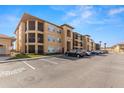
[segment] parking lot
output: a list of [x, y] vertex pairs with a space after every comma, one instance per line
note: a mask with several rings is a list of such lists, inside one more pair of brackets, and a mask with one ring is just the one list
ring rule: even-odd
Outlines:
[[124, 79], [123, 81], [124, 75], [124, 54], [107, 54], [105, 55], [94, 56], [90, 57], [80, 58], [66, 57], [62, 55], [54, 56], [51, 57], [34, 60], [26, 61], [14, 62], [8, 63], [4, 63], [0, 64], [0, 87], [37, 87], [49, 87], [58, 88], [56, 87], [63, 88], [68, 88], [73, 87], [78, 88], [82, 87], [83, 88], [85, 87], [90, 88], [90, 87], [94, 88], [96, 87], [101, 88], [107, 87], [111, 88], [116, 87], [124, 87]]

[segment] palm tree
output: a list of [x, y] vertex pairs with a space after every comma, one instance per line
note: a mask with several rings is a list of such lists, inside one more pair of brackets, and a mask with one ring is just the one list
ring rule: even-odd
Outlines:
[[101, 48], [102, 41], [99, 41], [100, 46], [100, 50]]
[[106, 49], [106, 47], [107, 43], [104, 43], [104, 49]]

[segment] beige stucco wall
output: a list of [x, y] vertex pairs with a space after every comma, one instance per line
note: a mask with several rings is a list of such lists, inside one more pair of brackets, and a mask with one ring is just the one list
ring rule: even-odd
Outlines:
[[61, 41], [61, 43], [55, 42], [49, 42], [48, 40], [48, 36], [52, 36], [54, 38], [60, 38], [62, 41], [62, 34], [56, 33], [58, 32], [48, 31], [49, 24], [50, 25], [51, 25], [55, 27], [57, 31], [58, 30], [62, 30], [62, 29], [54, 25], [50, 24], [46, 22], [44, 24], [44, 52], [47, 53], [48, 53], [48, 48], [49, 46], [53, 47], [57, 47], [57, 46], [61, 48], [62, 51], [62, 46], [63, 46]]
[[16, 33], [16, 51], [19, 51], [19, 30], [17, 30]]
[[18, 51], [22, 53], [26, 52], [25, 51], [25, 23], [23, 22], [21, 22], [19, 26], [19, 28], [16, 32], [16, 51]]
[[[67, 50], [67, 41], [69, 41], [71, 45], [71, 49], [73, 49], [73, 33], [72, 29], [66, 26], [62, 26], [63, 30], [62, 38], [63, 42], [62, 47], [63, 45], [64, 51], [65, 53]], [[71, 37], [67, 37], [67, 30], [70, 30], [71, 34]]]
[[113, 48], [113, 52], [118, 53], [124, 53], [124, 45], [117, 45]]
[[[92, 47], [90, 37], [88, 36], [83, 36], [84, 45], [84, 49], [87, 50], [91, 51]], [[89, 41], [88, 42], [88, 40], [89, 40]]]
[[[73, 47], [76, 48], [80, 49], [84, 49], [84, 45], [81, 46], [80, 42], [82, 42], [82, 45], [84, 43], [84, 39], [83, 39], [82, 35], [81, 35], [77, 33], [73, 33], [74, 37], [73, 38], [73, 43], [78, 42], [77, 46], [73, 44]], [[78, 36], [77, 40], [75, 37], [77, 35], [76, 34], [81, 36]], [[82, 41], [81, 39], [82, 37]]]
[[[29, 47], [27, 46], [31, 45], [35, 45], [35, 53], [38, 53], [38, 45], [43, 45], [44, 49], [44, 53], [48, 53], [48, 47], [51, 46], [55, 47], [57, 46], [61, 47], [62, 50], [63, 48], [65, 53], [67, 50], [67, 41], [69, 41], [71, 45], [70, 49], [73, 49], [73, 29], [70, 27], [66, 25], [58, 26], [54, 24], [44, 21], [40, 20], [36, 18], [33, 18], [33, 20], [35, 20], [35, 25], [36, 29], [31, 31], [28, 30], [28, 21], [32, 19], [32, 18], [29, 17], [29, 20], [28, 17], [27, 18], [25, 21], [21, 21], [19, 26], [16, 32], [16, 50], [22, 52], [20, 53], [25, 53], [25, 44], [27, 47], [27, 52], [29, 49]], [[78, 42], [82, 42], [83, 44], [82, 48], [79, 43], [77, 47], [77, 48], [81, 48], [87, 50], [91, 50], [92, 46], [91, 45], [91, 41], [88, 42], [87, 39], [91, 40], [89, 39], [91, 38], [87, 36], [83, 36], [83, 40], [81, 41], [79, 37], [77, 40]], [[61, 30], [64, 31], [60, 34], [56, 32], [52, 32], [48, 31], [48, 29], [49, 25], [53, 25], [55, 26], [57, 30]], [[62, 42], [61, 43], [55, 42], [48, 42], [48, 37], [49, 35], [54, 37], [56, 38], [60, 38]], [[33, 43], [29, 43], [28, 40], [29, 36], [28, 38], [28, 33], [35, 33], [35, 42]], [[38, 22], [38, 21], [41, 22], [45, 23], [44, 24], [44, 31], [42, 32], [37, 30]], [[38, 43], [37, 41], [38, 33], [43, 34], [44, 36], [44, 43]], [[68, 37], [67, 34], [67, 30], [70, 30], [71, 32], [71, 37]], [[25, 43], [25, 34], [27, 34], [27, 43]], [[27, 23], [27, 30], [25, 33], [25, 23]], [[95, 49], [95, 46], [93, 46], [93, 49]]]
[[19, 40], [20, 44], [19, 42], [20, 46], [19, 49], [21, 53], [24, 53], [25, 51], [25, 23], [23, 22], [21, 22], [19, 28]]
[[[8, 54], [6, 55], [10, 54], [10, 51], [12, 47], [12, 40], [10, 39], [4, 38], [0, 38], [0, 44], [5, 46], [6, 49], [5, 54]], [[1, 53], [0, 52], [0, 54], [1, 54]]]
[[96, 49], [96, 45], [94, 41], [93, 43], [93, 51], [97, 50]]

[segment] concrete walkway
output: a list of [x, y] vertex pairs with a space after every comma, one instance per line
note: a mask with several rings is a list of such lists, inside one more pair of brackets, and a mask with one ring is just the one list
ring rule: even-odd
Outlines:
[[0, 61], [5, 61], [11, 57], [9, 56], [0, 56]]
[[4, 63], [13, 62], [17, 62], [24, 61], [35, 60], [45, 58], [49, 58], [54, 56], [45, 56], [32, 58], [26, 58], [16, 59], [6, 60], [12, 57], [7, 56], [9, 57], [0, 57], [0, 63]]

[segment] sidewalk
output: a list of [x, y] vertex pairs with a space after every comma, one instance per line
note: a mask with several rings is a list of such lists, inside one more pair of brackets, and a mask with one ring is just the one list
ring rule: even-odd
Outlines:
[[[46, 58], [52, 58], [50, 57], [61, 56], [59, 55], [51, 55], [49, 56], [45, 56], [32, 58], [28, 58], [16, 59], [6, 60], [8, 59], [2, 60], [0, 60], [0, 63], [7, 63], [11, 62], [24, 61], [34, 60]], [[9, 56], [9, 58], [10, 58], [10, 57]]]
[[17, 59], [5, 60], [0, 60], [0, 63], [6, 63], [13, 62], [24, 61], [35, 60], [45, 58], [49, 58], [51, 56], [45, 56], [43, 57], [39, 57], [31, 58], [27, 58]]
[[4, 61], [12, 57], [8, 56], [0, 56], [0, 61]]

